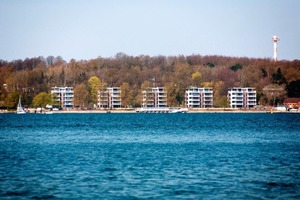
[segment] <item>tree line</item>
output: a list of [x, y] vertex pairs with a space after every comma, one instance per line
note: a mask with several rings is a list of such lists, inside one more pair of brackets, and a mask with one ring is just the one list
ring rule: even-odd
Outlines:
[[[33, 98], [42, 92], [50, 93], [51, 87], [58, 86], [65, 86], [74, 87], [74, 102], [76, 107], [89, 107], [95, 103], [95, 91], [93, 88], [96, 83], [96, 89], [103, 90], [107, 87], [121, 87], [122, 91], [122, 105], [126, 107], [130, 106], [137, 107], [141, 105], [141, 91], [148, 87], [165, 87], [168, 94], [168, 106], [184, 106], [185, 89], [191, 86], [202, 87], [212, 87], [214, 92], [214, 106], [219, 107], [227, 107], [227, 92], [229, 87], [255, 87], [257, 91], [257, 102], [262, 105], [268, 105], [281, 104], [286, 97], [300, 97], [300, 60], [288, 61], [279, 61], [275, 62], [270, 59], [263, 59], [240, 57], [210, 56], [193, 55], [185, 56], [181, 55], [177, 56], [150, 56], [146, 55], [134, 56], [127, 55], [123, 53], [118, 53], [114, 57], [106, 58], [99, 57], [91, 60], [78, 60], [72, 59], [68, 62], [61, 57], [48, 56], [47, 58], [42, 57], [30, 58], [23, 60], [15, 60], [11, 62], [0, 60], [0, 108], [15, 108], [18, 100], [18, 96], [22, 95], [22, 105], [35, 106]], [[94, 77], [100, 79], [93, 82]]]

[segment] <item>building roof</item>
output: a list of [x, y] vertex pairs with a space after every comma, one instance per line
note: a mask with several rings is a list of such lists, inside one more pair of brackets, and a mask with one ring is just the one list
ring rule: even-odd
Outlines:
[[285, 99], [284, 103], [299, 103], [300, 102], [300, 98], [289, 98]]

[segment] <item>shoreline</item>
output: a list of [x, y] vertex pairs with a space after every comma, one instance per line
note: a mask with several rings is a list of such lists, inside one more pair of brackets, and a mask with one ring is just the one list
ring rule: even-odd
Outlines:
[[[300, 110], [294, 111], [281, 111], [269, 109], [260, 110], [256, 109], [241, 109], [221, 108], [204, 108], [200, 109], [189, 109], [189, 111], [184, 114], [193, 113], [300, 113]], [[129, 109], [131, 110], [123, 109], [115, 109], [113, 110], [67, 110], [51, 111], [54, 114], [111, 114], [109, 113], [114, 114], [120, 113], [118, 114], [127, 113], [132, 113], [141, 114], [136, 112], [136, 109]], [[16, 111], [0, 110], [0, 114], [7, 114], [12, 113], [10, 114], [16, 113]], [[31, 111], [27, 114], [44, 114], [48, 112], [50, 112], [48, 111], [41, 113], [35, 113], [33, 108], [28, 110]], [[159, 114], [157, 113], [151, 113], [154, 114]], [[173, 113], [167, 113], [170, 114], [175, 114]]]

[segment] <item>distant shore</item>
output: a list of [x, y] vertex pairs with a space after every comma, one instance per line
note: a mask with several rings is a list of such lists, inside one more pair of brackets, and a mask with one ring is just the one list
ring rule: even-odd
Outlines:
[[[188, 113], [300, 113], [300, 110], [292, 111], [279, 111], [275, 109], [241, 109], [221, 108], [201, 108], [197, 109], [189, 109]], [[54, 114], [95, 114], [120, 113], [137, 113], [135, 109], [125, 109], [101, 110], [97, 109], [93, 110], [86, 110], [72, 109], [68, 109], [70, 110], [66, 110], [50, 111]], [[14, 113], [17, 112], [13, 110], [7, 111], [9, 110], [0, 110], [1, 115], [2, 114], [7, 113]], [[34, 114], [36, 113], [34, 109], [29, 109], [29, 113], [27, 114]], [[48, 111], [50, 110], [43, 110], [42, 114], [43, 113], [50, 112]]]

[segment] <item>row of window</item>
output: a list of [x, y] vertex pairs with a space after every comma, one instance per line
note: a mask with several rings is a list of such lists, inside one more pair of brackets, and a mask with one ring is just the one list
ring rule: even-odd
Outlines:
[[[190, 88], [186, 90], [186, 101], [187, 107], [191, 107], [196, 106], [202, 107], [211, 106], [213, 101], [213, 92], [212, 88]], [[163, 87], [158, 87], [143, 91], [144, 96], [143, 97], [143, 105], [151, 104], [152, 105], [154, 101], [158, 106], [161, 105], [165, 106], [167, 103], [167, 97], [166, 92]], [[256, 103], [256, 93], [254, 88], [230, 88], [228, 92], [228, 96], [231, 97], [229, 104], [232, 105], [239, 101], [243, 102], [244, 98], [246, 97], [247, 101], [250, 102]], [[74, 95], [72, 87], [63, 87], [61, 88], [57, 87], [53, 87], [51, 93], [56, 93], [60, 99], [61, 95], [59, 94], [64, 92], [64, 97], [65, 97], [64, 101], [72, 101]], [[106, 100], [112, 105], [116, 104], [121, 105], [121, 100], [120, 95], [121, 91], [120, 88], [107, 88], [106, 93], [110, 94], [111, 98]], [[102, 98], [101, 100], [105, 99], [106, 95], [102, 96], [99, 95], [99, 101], [101, 97]], [[197, 104], [199, 105], [194, 105]]]

